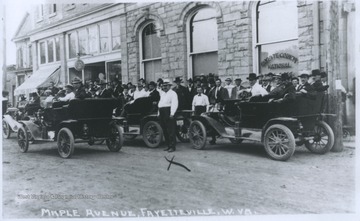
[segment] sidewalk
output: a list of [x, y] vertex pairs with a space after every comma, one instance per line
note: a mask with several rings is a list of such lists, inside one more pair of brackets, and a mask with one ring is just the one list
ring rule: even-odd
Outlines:
[[344, 147], [352, 149], [355, 149], [356, 146], [355, 137], [351, 137], [349, 140], [349, 138], [345, 140], [343, 140], [343, 143]]

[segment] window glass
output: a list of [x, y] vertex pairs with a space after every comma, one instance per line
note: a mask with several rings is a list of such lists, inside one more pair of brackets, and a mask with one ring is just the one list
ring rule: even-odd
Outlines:
[[298, 71], [298, 40], [293, 40], [295, 41], [291, 41], [266, 45], [261, 45], [260, 62], [260, 73], [265, 74], [271, 72], [275, 74], [276, 73], [288, 72], [297, 73]]
[[18, 51], [18, 65], [19, 67], [23, 67], [23, 53], [22, 48], [19, 48]]
[[59, 38], [55, 38], [55, 43], [56, 57], [56, 61], [60, 61], [60, 43]]
[[109, 23], [103, 23], [99, 25], [100, 33], [100, 52], [108, 52], [109, 50], [109, 30], [108, 25], [109, 27]]
[[46, 63], [46, 59], [45, 48], [45, 42], [40, 42], [40, 64], [42, 64]]
[[47, 45], [48, 59], [48, 63], [54, 62], [54, 55], [53, 44], [53, 40], [47, 40]]
[[217, 52], [212, 52], [208, 53], [198, 54], [192, 55], [193, 75], [194, 76], [198, 76], [203, 73], [207, 75], [207, 74], [212, 73], [218, 73], [218, 56]]
[[120, 35], [120, 20], [115, 20], [111, 22], [112, 34], [112, 50], [118, 50], [122, 47], [120, 47], [121, 42]]
[[157, 58], [162, 56], [161, 55], [160, 40], [159, 32], [156, 31], [156, 27], [155, 24], [151, 23], [144, 28], [142, 35], [143, 56], [143, 59]]
[[97, 26], [92, 26], [88, 28], [89, 36], [89, 53], [94, 53], [98, 52], [98, 46], [99, 42], [98, 41], [98, 37]]
[[276, 1], [264, 4], [260, 3], [258, 7], [258, 42], [270, 42], [294, 38], [298, 38], [298, 16], [297, 1]]
[[88, 37], [87, 30], [85, 29], [83, 29], [78, 31], [79, 41], [79, 52], [81, 55], [85, 55], [88, 54], [87, 47]]
[[157, 59], [159, 60], [148, 61], [144, 63], [144, 71], [146, 79], [147, 82], [154, 81], [155, 81], [159, 78], [163, 76], [160, 75], [162, 74], [161, 70], [161, 59]]
[[75, 58], [77, 56], [76, 51], [76, 34], [74, 33], [72, 33], [67, 36], [69, 36], [68, 41], [69, 39], [69, 58]]
[[190, 22], [191, 44], [191, 52], [198, 52], [209, 51], [218, 49], [218, 39], [217, 22], [215, 17], [216, 13], [214, 9], [210, 8], [206, 8], [201, 10], [194, 15]]
[[109, 78], [110, 81], [114, 81], [115, 78], [116, 80], [116, 78], [120, 80], [122, 79], [121, 70], [121, 61], [117, 61], [113, 62], [108, 62], [107, 65], [107, 71]]

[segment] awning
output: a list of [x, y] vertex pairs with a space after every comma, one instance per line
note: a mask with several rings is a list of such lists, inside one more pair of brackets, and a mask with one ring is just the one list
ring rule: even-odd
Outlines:
[[39, 70], [32, 74], [29, 78], [25, 80], [26, 81], [14, 90], [14, 95], [17, 96], [23, 94], [28, 94], [33, 92], [37, 92], [37, 88], [42, 87], [48, 87], [45, 85], [49, 85], [50, 81], [54, 81], [56, 85], [59, 81], [60, 75], [60, 70], [61, 66], [60, 66], [54, 70], [49, 69]]

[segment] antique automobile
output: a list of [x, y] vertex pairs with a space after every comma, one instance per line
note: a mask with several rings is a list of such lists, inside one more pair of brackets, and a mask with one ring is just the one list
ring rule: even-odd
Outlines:
[[17, 137], [21, 152], [27, 153], [30, 141], [37, 142], [41, 142], [56, 141], [59, 153], [62, 158], [70, 158], [74, 152], [74, 144], [86, 142], [91, 146], [97, 141], [105, 140], [106, 144], [110, 151], [117, 152], [121, 149], [123, 141], [122, 129], [116, 123], [112, 115], [113, 110], [116, 106], [116, 99], [101, 99], [86, 99], [82, 100], [78, 99], [71, 100], [70, 102], [54, 102], [51, 108], [40, 109], [32, 119], [18, 121], [22, 126], [19, 128]]
[[244, 140], [262, 142], [269, 157], [275, 160], [285, 161], [289, 159], [295, 151], [296, 145], [305, 145], [311, 152], [323, 154], [329, 151], [334, 144], [334, 135], [332, 130], [329, 125], [322, 120], [326, 114], [321, 113], [324, 93], [317, 93], [313, 99], [299, 96], [294, 100], [288, 103], [264, 102], [258, 102], [235, 100], [225, 100], [224, 111], [203, 113], [201, 116], [193, 116], [189, 131], [189, 136], [192, 146], [196, 149], [203, 149], [206, 145], [207, 135], [220, 136], [224, 138], [229, 138], [232, 143], [240, 143]]
[[[163, 131], [160, 124], [159, 119], [157, 115], [158, 114], [157, 103], [155, 103], [148, 97], [144, 97], [142, 98], [138, 98], [131, 106], [125, 107], [127, 113], [126, 116], [119, 117], [115, 117], [123, 128], [124, 132], [124, 136], [125, 140], [131, 140], [135, 139], [138, 135], [142, 135], [142, 138], [146, 145], [151, 148], [157, 148], [161, 143], [163, 139]], [[189, 142], [188, 133], [188, 129], [190, 125], [190, 120], [192, 111], [183, 110], [177, 112], [175, 116], [176, 117], [177, 129], [176, 134], [178, 138], [181, 142]]]
[[17, 118], [19, 117], [19, 108], [9, 107], [6, 112], [3, 116], [2, 122], [3, 136], [3, 137], [7, 139], [10, 138], [12, 132], [13, 133], [17, 133], [18, 130], [21, 126], [21, 124], [17, 122]]

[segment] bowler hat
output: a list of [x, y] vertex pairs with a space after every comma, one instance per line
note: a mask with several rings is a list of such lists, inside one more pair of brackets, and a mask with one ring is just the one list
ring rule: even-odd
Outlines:
[[174, 81], [175, 83], [180, 82], [182, 82], [182, 79], [180, 77], [176, 77]]
[[192, 77], [191, 79], [190, 77], [187, 81], [190, 83], [193, 83]]
[[163, 83], [163, 79], [161, 78], [160, 77], [157, 81], [158, 84], [160, 82]]
[[151, 85], [155, 87], [156, 87], [156, 83], [153, 81], [149, 82], [149, 85]]
[[224, 81], [230, 81], [231, 82], [232, 81], [231, 78], [228, 78]]
[[236, 78], [235, 81], [240, 81], [241, 83], [242, 79], [240, 78]]
[[311, 76], [321, 75], [320, 70], [318, 69], [314, 69], [316, 70], [312, 70], [312, 72]]
[[327, 77], [327, 73], [324, 71], [322, 72], [321, 73], [321, 78]]
[[288, 73], [286, 72], [284, 73], [282, 73], [280, 78], [282, 79], [280, 80], [284, 80], [282, 81], [290, 79], [290, 77]]
[[82, 83], [82, 81], [79, 77], [75, 77], [72, 81], [72, 84], [75, 84]]
[[291, 80], [295, 80], [299, 81], [299, 78], [297, 77], [292, 77]]
[[247, 76], [248, 81], [249, 80], [254, 80], [258, 79], [258, 78], [255, 73], [250, 73], [248, 78]]
[[302, 74], [298, 76], [301, 78], [309, 78], [309, 75], [306, 73], [302, 73]]

